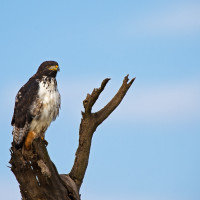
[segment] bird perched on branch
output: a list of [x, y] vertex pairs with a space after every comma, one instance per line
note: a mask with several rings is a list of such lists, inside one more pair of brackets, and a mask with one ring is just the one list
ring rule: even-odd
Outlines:
[[60, 105], [60, 95], [58, 91], [57, 86], [56, 76], [58, 71], [60, 70], [57, 62], [53, 61], [44, 61], [39, 67], [37, 71], [19, 91], [16, 96], [15, 101], [15, 105], [13, 117], [11, 123], [13, 127], [13, 140], [17, 148], [24, 146], [25, 150], [30, 150], [33, 140], [40, 137], [44, 140], [45, 132], [53, 120], [55, 120], [59, 113]]

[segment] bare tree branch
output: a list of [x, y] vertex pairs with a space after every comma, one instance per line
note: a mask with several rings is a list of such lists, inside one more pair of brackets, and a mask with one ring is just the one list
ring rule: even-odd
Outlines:
[[121, 102], [124, 97], [126, 94], [128, 90], [134, 81], [135, 79], [134, 77], [129, 83], [128, 75], [124, 78], [122, 86], [120, 88], [116, 94], [106, 106], [99, 111], [95, 113], [97, 116], [97, 121], [98, 125], [102, 123], [115, 109]]
[[105, 79], [102, 83], [100, 88], [96, 89], [94, 89], [91, 95], [89, 93], [83, 103], [86, 112], [82, 112], [82, 118], [79, 131], [79, 145], [77, 150], [75, 159], [74, 164], [69, 175], [75, 182], [79, 190], [80, 188], [87, 168], [89, 157], [91, 145], [92, 138], [93, 134], [98, 126], [100, 124], [109, 116], [120, 103], [135, 79], [134, 77], [129, 83], [128, 74], [124, 79], [123, 83], [116, 95], [113, 98], [106, 106], [99, 111], [95, 113], [91, 113], [92, 108], [94, 104], [110, 79]]
[[[91, 95], [89, 94], [87, 94], [87, 96], [85, 100], [84, 99], [83, 103], [85, 110], [85, 114], [91, 114], [91, 111], [93, 106], [101, 93], [104, 89], [106, 85], [110, 79], [111, 78], [108, 78], [104, 79], [100, 87], [100, 88], [97, 89], [97, 88], [94, 89]], [[83, 115], [83, 112], [82, 113]]]

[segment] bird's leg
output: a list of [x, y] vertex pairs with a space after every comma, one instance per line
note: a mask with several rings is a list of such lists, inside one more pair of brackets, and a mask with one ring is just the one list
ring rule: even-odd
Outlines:
[[31, 145], [33, 141], [36, 137], [36, 133], [34, 131], [30, 131], [29, 133], [28, 131], [28, 134], [25, 140], [24, 146], [25, 148], [25, 150], [29, 151], [31, 149]]

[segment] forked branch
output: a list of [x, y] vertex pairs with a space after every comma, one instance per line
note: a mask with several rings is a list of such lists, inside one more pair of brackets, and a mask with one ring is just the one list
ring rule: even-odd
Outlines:
[[134, 77], [129, 83], [128, 75], [124, 78], [123, 83], [120, 88], [116, 94], [106, 106], [99, 111], [95, 113], [97, 116], [97, 121], [98, 125], [102, 123], [116, 108], [119, 105], [126, 94], [128, 90], [134, 81], [135, 79]]
[[100, 124], [113, 112], [120, 103], [126, 94], [126, 93], [134, 81], [135, 79], [134, 77], [129, 83], [128, 74], [124, 79], [122, 84], [120, 88], [116, 94], [106, 106], [97, 112], [91, 114], [92, 108], [101, 93], [104, 89], [109, 80], [108, 78], [104, 80], [99, 88], [93, 90], [92, 94], [87, 94], [87, 98], [83, 101], [83, 105], [85, 109], [85, 112], [82, 112], [82, 118], [79, 131], [79, 145], [77, 150], [75, 159], [74, 164], [71, 171], [69, 175], [75, 182], [79, 190], [83, 181], [84, 176], [87, 168], [89, 157], [92, 138], [93, 134], [98, 126]]

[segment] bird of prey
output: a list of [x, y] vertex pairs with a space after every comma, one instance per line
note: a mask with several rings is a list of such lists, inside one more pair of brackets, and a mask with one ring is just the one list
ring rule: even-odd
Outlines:
[[13, 127], [13, 139], [14, 143], [17, 148], [24, 146], [25, 150], [30, 150], [33, 140], [40, 137], [44, 140], [45, 132], [53, 120], [55, 120], [59, 113], [60, 105], [60, 95], [58, 91], [57, 86], [56, 76], [58, 71], [60, 70], [57, 62], [53, 61], [44, 61], [39, 67], [37, 71], [19, 91], [16, 96], [15, 101], [15, 105], [13, 117], [11, 123]]

